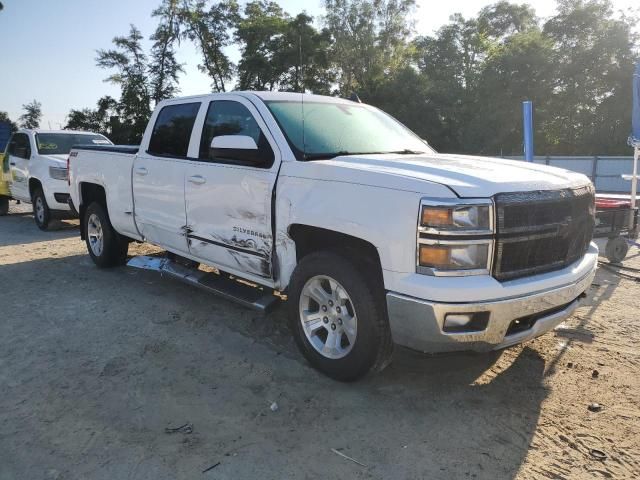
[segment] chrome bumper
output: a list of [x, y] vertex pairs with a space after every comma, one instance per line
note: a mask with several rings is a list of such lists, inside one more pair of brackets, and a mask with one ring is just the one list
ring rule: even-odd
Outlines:
[[[423, 300], [391, 292], [387, 292], [387, 304], [392, 335], [394, 343], [427, 353], [468, 350], [485, 351], [499, 349], [530, 340], [543, 334], [555, 327], [574, 312], [595, 276], [595, 269], [578, 281], [566, 286], [526, 296], [482, 303], [440, 303]], [[481, 313], [488, 316], [486, 327], [481, 331], [445, 332], [443, 328], [445, 316], [452, 314]], [[507, 331], [514, 320], [521, 319], [532, 315], [539, 315], [531, 327], [525, 330], [507, 334]]]

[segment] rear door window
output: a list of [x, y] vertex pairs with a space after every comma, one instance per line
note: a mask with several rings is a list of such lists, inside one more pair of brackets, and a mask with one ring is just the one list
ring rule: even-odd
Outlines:
[[197, 114], [200, 107], [200, 103], [188, 103], [182, 104], [170, 105], [163, 107], [158, 116], [151, 136], [148, 153], [158, 156], [183, 158], [187, 157], [191, 135]]

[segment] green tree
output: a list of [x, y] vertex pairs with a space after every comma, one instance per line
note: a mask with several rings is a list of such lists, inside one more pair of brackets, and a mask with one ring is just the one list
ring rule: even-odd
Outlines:
[[277, 53], [286, 41], [284, 37], [289, 21], [289, 17], [276, 2], [262, 0], [250, 1], [245, 5], [243, 17], [238, 21], [235, 37], [237, 43], [242, 45], [242, 54], [238, 66], [238, 88], [244, 90], [276, 90], [284, 66], [276, 60]]
[[289, 17], [276, 3], [264, 1], [252, 1], [245, 6], [243, 17], [238, 22], [235, 38], [238, 44], [243, 45], [241, 57], [238, 67], [238, 89], [295, 91], [299, 92], [306, 91], [329, 94], [335, 77], [332, 71], [329, 53], [331, 42], [330, 34], [326, 29], [318, 32], [313, 25], [313, 18], [303, 12], [294, 18]]
[[198, 66], [199, 70], [207, 74], [212, 79], [212, 91], [217, 92], [226, 92], [227, 85], [233, 77], [235, 66], [224, 51], [225, 48], [232, 44], [233, 35], [231, 31], [235, 26], [238, 20], [238, 3], [234, 0], [222, 0], [213, 4], [207, 9], [207, 2], [203, 0], [184, 0], [180, 16], [184, 29], [183, 36], [195, 42], [202, 56], [202, 63]]
[[435, 110], [439, 121], [435, 124], [429, 138], [435, 148], [450, 151], [463, 152], [468, 146], [465, 136], [465, 131], [470, 120], [476, 113], [476, 90], [483, 63], [488, 51], [488, 40], [479, 33], [477, 19], [466, 19], [457, 13], [451, 17], [450, 23], [440, 28], [434, 36], [418, 37], [414, 43], [416, 51], [415, 55], [417, 68], [429, 83], [428, 97], [430, 106]]
[[338, 91], [345, 96], [356, 90], [363, 98], [374, 96], [376, 90], [384, 81], [387, 75], [409, 64], [411, 50], [408, 43], [413, 27], [410, 17], [415, 8], [415, 0], [325, 0], [326, 13], [324, 20], [327, 28], [333, 39], [331, 57], [336, 66], [338, 77]]
[[[493, 49], [483, 65], [476, 90], [475, 115], [472, 115], [466, 127], [466, 143], [468, 151], [491, 155], [518, 155], [522, 153], [522, 128], [521, 105], [524, 100], [533, 100], [536, 110], [536, 125], [542, 126], [546, 123], [553, 105], [551, 101], [553, 90], [552, 80], [554, 73], [551, 60], [553, 53], [553, 43], [536, 27], [527, 31], [514, 33], [503, 43]], [[542, 128], [537, 128], [535, 142], [539, 151], [544, 151], [546, 140]]]
[[24, 112], [19, 118], [21, 128], [31, 129], [35, 129], [39, 128], [42, 116], [41, 103], [35, 100], [29, 103], [22, 106]]
[[150, 39], [154, 42], [151, 51], [149, 66], [149, 80], [152, 99], [156, 104], [164, 99], [171, 98], [179, 92], [178, 83], [179, 74], [185, 71], [175, 58], [175, 44], [180, 38], [180, 20], [181, 12], [177, 0], [163, 0], [161, 6], [152, 12], [152, 16], [159, 19], [159, 24]]
[[514, 4], [504, 0], [482, 8], [478, 16], [478, 28], [480, 33], [494, 40], [504, 40], [514, 34], [521, 33], [538, 28], [538, 20], [536, 16], [535, 11], [530, 5], [524, 4]]
[[96, 60], [99, 67], [116, 71], [105, 80], [121, 86], [121, 95], [117, 109], [121, 124], [128, 131], [126, 143], [139, 143], [142, 137], [151, 113], [150, 103], [151, 99], [149, 84], [147, 59], [141, 44], [143, 38], [141, 33], [135, 26], [131, 25], [129, 35], [125, 37], [116, 37], [112, 40], [116, 48], [108, 50], [98, 50]]
[[313, 27], [313, 18], [305, 13], [301, 13], [294, 18], [288, 20], [276, 50], [273, 54], [273, 60], [277, 67], [278, 75], [277, 81], [279, 90], [300, 92], [307, 91], [318, 94], [330, 94], [332, 85], [335, 81], [335, 73], [332, 68], [330, 56], [331, 38], [329, 31], [325, 29], [318, 31]]
[[128, 143], [127, 132], [123, 132], [123, 128], [119, 121], [118, 114], [118, 102], [110, 96], [104, 96], [98, 100], [96, 109], [85, 108], [78, 110], [72, 109], [67, 116], [67, 123], [64, 128], [71, 130], [81, 130], [94, 132], [102, 134], [108, 137], [115, 143]]
[[543, 32], [554, 42], [553, 55], [554, 72], [552, 104], [553, 112], [542, 126], [550, 152], [564, 154], [602, 154], [627, 153], [626, 142], [630, 129], [631, 103], [629, 97], [629, 87], [633, 66], [637, 58], [633, 50], [637, 43], [637, 36], [633, 32], [638, 19], [614, 14], [611, 2], [607, 0], [560, 0], [558, 7], [558, 13], [546, 22]]
[[15, 132], [18, 128], [16, 123], [11, 120], [7, 112], [3, 111], [0, 111], [0, 122], [9, 124], [11, 129], [11, 132]]

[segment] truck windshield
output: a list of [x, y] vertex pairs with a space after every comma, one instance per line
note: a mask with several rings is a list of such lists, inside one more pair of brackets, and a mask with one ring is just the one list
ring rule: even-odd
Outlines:
[[277, 100], [265, 102], [283, 131], [298, 160], [311, 160], [328, 159], [341, 155], [396, 153], [403, 154], [434, 152], [423, 140], [390, 116], [375, 108], [361, 104], [303, 101], [286, 101]]
[[105, 136], [94, 134], [55, 133], [38, 133], [36, 136], [36, 142], [39, 154], [48, 155], [52, 155], [59, 154], [64, 155], [68, 154], [73, 146], [78, 145], [110, 145], [112, 144]]

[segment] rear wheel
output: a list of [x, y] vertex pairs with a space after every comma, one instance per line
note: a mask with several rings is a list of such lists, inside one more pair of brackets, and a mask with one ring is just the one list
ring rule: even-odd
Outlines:
[[9, 199], [8, 197], [0, 196], [0, 216], [4, 216], [8, 214], [9, 208]]
[[35, 222], [39, 229], [44, 230], [48, 229], [51, 218], [51, 213], [46, 201], [44, 193], [41, 187], [38, 187], [34, 192], [32, 198], [32, 202], [34, 217]]
[[312, 366], [336, 380], [347, 381], [355, 380], [369, 373], [382, 370], [389, 362], [392, 352], [392, 342], [383, 299], [374, 293], [377, 289], [371, 280], [361, 275], [355, 265], [335, 253], [319, 252], [303, 257], [292, 276], [289, 292], [289, 316], [290, 326], [299, 349]]
[[128, 241], [116, 232], [112, 226], [107, 212], [105, 207], [99, 203], [95, 202], [89, 205], [86, 210], [83, 224], [85, 229], [84, 235], [88, 251], [92, 259], [97, 266], [103, 268], [107, 268], [125, 264], [128, 250]]

